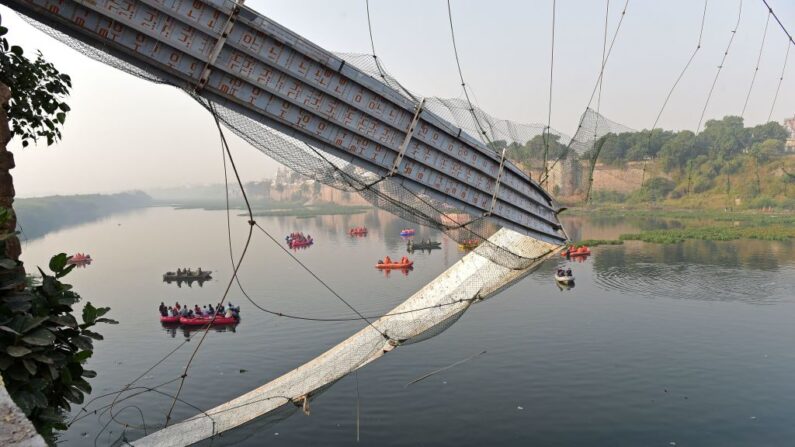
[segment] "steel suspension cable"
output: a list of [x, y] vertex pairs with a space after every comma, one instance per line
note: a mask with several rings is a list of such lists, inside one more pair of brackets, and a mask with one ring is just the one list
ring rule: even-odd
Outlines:
[[701, 125], [719, 77], [733, 42], [734, 42], [741, 19], [742, 15], [743, 0], [739, 0], [739, 6], [737, 20], [731, 32], [731, 35], [716, 73], [700, 116], [696, 130], [696, 134], [700, 131]]
[[549, 79], [548, 108], [548, 114], [547, 125], [545, 131], [544, 143], [545, 147], [543, 157], [544, 178], [548, 177], [547, 165], [547, 161], [549, 149], [549, 142], [550, 136], [553, 95], [553, 84], [554, 62], [555, 37], [556, 17], [556, 0], [553, 0], [552, 5], [552, 15], [551, 38], [550, 64]]
[[766, 21], [758, 55], [750, 86], [749, 87], [742, 110], [740, 117], [744, 117], [745, 113], [758, 72], [766, 40], [768, 28], [772, 14], [772, 11], [769, 10]]
[[[613, 35], [606, 55], [601, 65], [599, 75], [583, 114], [580, 119], [577, 130], [574, 134], [575, 138], [581, 129], [582, 129], [585, 118], [590, 107], [597, 92], [597, 89], [601, 81], [604, 74], [604, 70], [610, 57], [625, 17], [629, 2], [629, 0], [626, 0], [621, 12], [620, 17]], [[574, 141], [575, 141], [573, 136], [565, 148], [550, 167], [550, 172], [569, 150]], [[539, 182], [545, 181], [547, 179], [545, 178]]]
[[696, 47], [690, 56], [687, 62], [679, 74], [668, 93], [657, 115], [653, 124], [650, 129], [650, 133], [649, 140], [651, 140], [651, 133], [656, 127], [674, 91], [694, 60], [696, 55], [702, 47], [702, 40], [705, 21], [708, 4], [708, 0], [704, 0], [704, 5], [700, 28], [698, 40]]
[[784, 60], [781, 72], [775, 92], [767, 120], [767, 122], [770, 122], [777, 100], [784, 77], [785, 71], [787, 66], [788, 58], [789, 53], [792, 46], [791, 42], [787, 42], [787, 46]]
[[447, 4], [448, 16], [451, 34], [451, 39], [453, 47], [456, 64], [463, 91], [468, 104], [470, 113], [471, 113], [476, 124], [481, 133], [481, 137], [485, 138], [487, 146], [496, 151], [491, 143], [491, 140], [484, 128], [481, 124], [479, 120], [465, 83], [461, 66], [459, 54], [457, 48], [450, 0], [447, 0]]

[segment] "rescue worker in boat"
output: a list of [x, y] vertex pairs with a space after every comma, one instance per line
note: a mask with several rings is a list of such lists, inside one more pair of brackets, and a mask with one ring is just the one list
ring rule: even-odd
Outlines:
[[215, 310], [215, 313], [222, 315], [224, 312], [224, 305], [220, 303], [218, 303]]
[[202, 316], [202, 310], [196, 303], [194, 306], [194, 312], [197, 317], [200, 316]]
[[180, 311], [181, 307], [181, 306], [178, 301], [175, 304], [174, 308], [178, 311]]
[[230, 305], [229, 309], [228, 307], [224, 316], [227, 318], [232, 318], [234, 317], [234, 313], [231, 307]]
[[569, 246], [567, 246], [565, 253], [565, 255], [566, 259], [570, 259], [571, 251], [571, 247]]
[[400, 263], [403, 264], [408, 264], [408, 262], [409, 262], [407, 257], [405, 256], [404, 255], [401, 259]]
[[163, 316], [167, 316], [167, 308], [164, 303], [165, 302], [161, 302], [161, 303], [159, 306], [159, 311], [162, 317]]
[[208, 314], [209, 316], [213, 316], [214, 314], [214, 310], [212, 305], [210, 304], [208, 304]]
[[169, 316], [173, 317], [176, 316], [175, 312], [173, 308], [174, 307], [169, 306], [167, 310]]
[[202, 271], [200, 267], [199, 266], [197, 275], [200, 276], [202, 275]]
[[182, 308], [180, 312], [180, 315], [184, 317], [188, 317], [189, 315], [189, 311], [187, 307], [188, 306], [186, 306]]
[[571, 277], [572, 275], [572, 271], [569, 267], [566, 271], [566, 276]]

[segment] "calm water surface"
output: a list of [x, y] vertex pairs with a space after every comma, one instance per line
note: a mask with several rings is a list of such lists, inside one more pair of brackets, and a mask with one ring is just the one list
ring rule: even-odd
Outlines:
[[[636, 243], [595, 249], [593, 258], [571, 265], [578, 282], [572, 290], [559, 290], [551, 275], [563, 261], [555, 259], [495, 298], [472, 307], [454, 326], [435, 338], [396, 350], [358, 373], [360, 445], [512, 445], [699, 446], [792, 445], [795, 434], [795, 305], [795, 244], [757, 241], [715, 242], [693, 241], [669, 246]], [[121, 388], [193, 334], [160, 326], [156, 308], [161, 301], [203, 305], [218, 302], [231, 273], [224, 212], [150, 208], [46, 235], [22, 246], [29, 272], [58, 252], [88, 251], [97, 261], [67, 277], [86, 301], [109, 307], [120, 325], [99, 327], [104, 338], [88, 365], [100, 375], [91, 381], [95, 396]], [[462, 255], [453, 242], [428, 229], [419, 229], [417, 237], [443, 240], [442, 250], [411, 255], [416, 267], [407, 276], [396, 270], [387, 276], [372, 267], [378, 257], [405, 255], [405, 243], [397, 234], [407, 224], [381, 211], [364, 214], [307, 219], [259, 217], [258, 222], [280, 239], [293, 230], [311, 234], [318, 243], [295, 254], [365, 315], [383, 314], [455, 262]], [[228, 299], [242, 308], [243, 320], [234, 330], [210, 332], [190, 370], [182, 398], [206, 410], [261, 385], [316, 356], [362, 327], [361, 322], [312, 322], [276, 317], [258, 310], [234, 287]], [[296, 413], [251, 424], [214, 440], [213, 445], [350, 445], [356, 443], [357, 377], [344, 378], [313, 401], [311, 417]], [[315, 317], [349, 317], [352, 313], [258, 231], [239, 278], [258, 305], [275, 311]], [[108, 445], [122, 437], [123, 428], [104, 415], [91, 415], [74, 424], [62, 437], [64, 445]], [[148, 429], [162, 424], [171, 399], [150, 393], [116, 406], [113, 412], [121, 423], [142, 425], [141, 411]], [[566, 223], [574, 238], [611, 237], [645, 224], [570, 218]], [[191, 340], [138, 383], [151, 387], [179, 376], [198, 338]], [[200, 287], [162, 283], [162, 272], [187, 266], [212, 270], [215, 279]], [[483, 351], [484, 355], [407, 387], [408, 381]], [[233, 219], [235, 256], [240, 252], [247, 228], [243, 217]], [[345, 229], [364, 224], [372, 230], [366, 238], [350, 238]], [[178, 420], [197, 414], [189, 405], [178, 405], [174, 417]], [[128, 427], [126, 435], [133, 440], [144, 431]], [[88, 409], [98, 408], [108, 400], [99, 400]], [[162, 389], [173, 393], [175, 384]]]

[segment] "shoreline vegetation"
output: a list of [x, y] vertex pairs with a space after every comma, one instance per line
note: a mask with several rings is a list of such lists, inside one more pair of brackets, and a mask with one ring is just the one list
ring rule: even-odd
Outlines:
[[640, 241], [649, 243], [674, 244], [689, 240], [727, 241], [743, 239], [752, 239], [772, 241], [782, 241], [795, 240], [795, 212], [727, 211], [712, 211], [657, 208], [653, 209], [606, 207], [571, 208], [566, 211], [566, 215], [577, 216], [588, 216], [595, 219], [614, 220], [632, 218], [666, 220], [677, 223], [669, 228], [646, 229], [639, 232], [622, 234], [616, 240], [586, 240], [577, 242], [577, 245], [597, 246], [602, 245], [619, 245], [626, 241]]
[[152, 206], [153, 202], [150, 196], [140, 191], [111, 194], [97, 194], [63, 195], [27, 198], [17, 198], [14, 203], [14, 209], [18, 218], [18, 225], [24, 237], [28, 239], [34, 239], [55, 231], [72, 226], [98, 220], [116, 213]]
[[[251, 205], [254, 216], [285, 216], [301, 218], [307, 218], [330, 215], [352, 215], [366, 212], [374, 208], [368, 205], [343, 205], [330, 202], [317, 202], [307, 203], [300, 201], [273, 201], [271, 202], [255, 202]], [[159, 200], [153, 202], [153, 206], [170, 206], [177, 210], [200, 209], [211, 211], [226, 210], [226, 202], [215, 200], [183, 200], [177, 201]], [[230, 210], [246, 210], [245, 203], [241, 201], [230, 201], [229, 206]], [[240, 216], [247, 216], [247, 213], [239, 213]]]

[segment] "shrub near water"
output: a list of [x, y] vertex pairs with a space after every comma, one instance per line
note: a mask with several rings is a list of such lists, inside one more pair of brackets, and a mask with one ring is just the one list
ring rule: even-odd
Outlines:
[[85, 393], [91, 393], [91, 387], [85, 379], [95, 377], [97, 373], [82, 367], [93, 353], [93, 340], [103, 340], [101, 335], [88, 329], [98, 323], [117, 324], [115, 320], [103, 318], [110, 308], [96, 308], [88, 301], [82, 310], [82, 323], [78, 323], [73, 314], [73, 307], [81, 298], [70, 285], [62, 283], [58, 280], [68, 274], [74, 266], [67, 266], [68, 256], [62, 253], [51, 258], [49, 266], [54, 275], [48, 275], [40, 270], [42, 277], [40, 285], [20, 291], [3, 295], [0, 301], [0, 371], [10, 396], [31, 420], [39, 433], [52, 442], [53, 431], [66, 429], [63, 419], [64, 411], [70, 410], [70, 403], [81, 404]]

